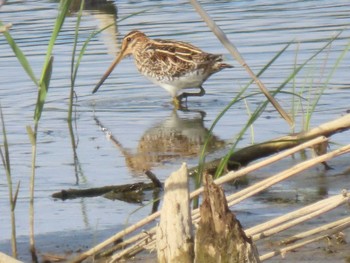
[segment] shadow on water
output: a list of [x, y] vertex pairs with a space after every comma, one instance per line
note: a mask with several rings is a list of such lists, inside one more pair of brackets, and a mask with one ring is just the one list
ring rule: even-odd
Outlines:
[[[204, 111], [194, 110], [188, 110], [180, 112], [174, 109], [170, 115], [160, 122], [147, 129], [138, 141], [137, 149], [134, 152], [125, 147], [110, 130], [108, 130], [107, 126], [100, 121], [96, 115], [94, 118], [96, 123], [116, 147], [124, 156], [127, 167], [135, 174], [142, 174], [147, 171], [168, 161], [197, 157], [209, 133], [203, 122], [206, 115]], [[225, 142], [214, 135], [210, 140], [207, 147], [208, 153], [225, 147]]]

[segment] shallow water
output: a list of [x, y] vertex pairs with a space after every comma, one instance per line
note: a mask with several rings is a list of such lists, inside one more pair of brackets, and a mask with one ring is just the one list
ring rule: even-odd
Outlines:
[[[136, 12], [144, 11], [117, 24], [91, 41], [84, 57], [77, 76], [74, 130], [77, 158], [74, 159], [70, 133], [66, 122], [70, 84], [70, 64], [76, 18], [75, 11], [68, 17], [54, 49], [55, 60], [50, 88], [40, 124], [35, 191], [35, 230], [38, 248], [42, 251], [78, 249], [96, 243], [130, 223], [136, 222], [150, 213], [151, 205], [136, 211], [141, 205], [109, 200], [102, 197], [58, 201], [51, 198], [51, 194], [62, 189], [95, 187], [113, 184], [124, 184], [148, 180], [140, 171], [149, 167], [162, 181], [185, 160], [191, 166], [196, 165], [198, 151], [210, 125], [218, 114], [250, 79], [245, 71], [228, 53], [189, 4], [184, 1], [116, 1], [100, 6], [89, 6], [84, 10], [79, 37], [81, 43], [94, 31]], [[350, 6], [347, 1], [254, 1], [204, 1], [203, 6], [236, 46], [253, 70], [257, 72], [290, 41], [296, 41], [262, 76], [262, 80], [269, 89], [274, 90], [292, 73], [296, 58], [299, 65], [326, 44], [328, 40], [342, 30], [340, 37], [295, 78], [296, 91], [312, 99], [325, 82], [336, 60], [349, 42]], [[133, 29], [138, 29], [155, 38], [166, 38], [187, 41], [211, 53], [222, 53], [235, 68], [223, 71], [213, 76], [204, 84], [207, 94], [200, 98], [189, 98], [189, 112], [173, 112], [168, 93], [138, 74], [131, 59], [124, 60], [95, 95], [91, 91], [118, 51], [121, 37]], [[36, 89], [15, 58], [4, 37], [0, 35], [0, 99], [10, 144], [11, 164], [14, 183], [21, 182], [21, 186], [16, 211], [17, 232], [21, 246], [20, 256], [26, 258], [28, 245], [29, 184], [31, 163], [31, 147], [26, 131], [26, 125], [32, 125], [37, 93]], [[325, 172], [319, 167], [292, 180], [276, 186], [263, 195], [234, 207], [242, 223], [248, 226], [293, 209], [307, 202], [317, 200], [349, 186], [348, 157], [342, 157], [331, 163], [333, 170]], [[56, 1], [10, 1], [0, 8], [2, 23], [13, 23], [11, 34], [28, 58], [35, 73], [39, 76], [58, 6]], [[348, 111], [350, 54], [347, 54], [330, 81], [313, 115], [312, 126], [334, 119]], [[210, 158], [220, 156], [229, 147], [223, 145], [232, 142], [248, 118], [244, 102], [236, 105], [227, 113], [214, 130], [215, 137]], [[254, 126], [254, 141], [258, 142], [289, 133], [290, 129], [270, 105]], [[9, 251], [10, 225], [7, 187], [3, 169], [0, 169], [0, 194], [0, 251]], [[286, 160], [278, 166], [251, 175], [251, 182], [280, 170], [301, 159], [298, 155], [295, 160]], [[292, 106], [292, 96], [286, 93], [278, 95], [278, 99], [289, 112]], [[265, 98], [261, 95], [249, 98], [247, 102], [251, 111]], [[283, 195], [294, 204], [276, 204], [268, 200]], [[348, 144], [348, 134], [344, 133], [333, 138], [337, 143]], [[248, 132], [238, 146], [242, 147], [251, 143], [252, 135]], [[61, 237], [63, 245], [47, 245], [47, 239]], [[296, 132], [301, 130], [303, 113], [299, 111], [296, 123]], [[107, 138], [100, 125], [108, 129], [118, 143]], [[89, 242], [78, 242], [74, 237], [83, 235]], [[247, 94], [258, 91], [254, 85], [248, 89]], [[293, 87], [291, 82], [284, 90], [291, 92]], [[305, 111], [308, 103], [305, 99], [303, 106]]]

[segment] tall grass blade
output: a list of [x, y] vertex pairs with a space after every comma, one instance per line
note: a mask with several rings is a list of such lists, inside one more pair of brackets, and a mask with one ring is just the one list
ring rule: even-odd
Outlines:
[[[264, 103], [255, 110], [251, 117], [246, 124], [242, 129], [238, 135], [235, 141], [228, 154], [225, 156], [224, 161], [222, 161], [216, 172], [216, 177], [220, 176], [224, 170], [233, 152], [239, 141], [246, 131], [263, 112], [267, 105], [268, 105], [268, 101], [265, 101]], [[342, 31], [341, 31], [332, 38], [320, 49], [306, 60], [305, 60], [303, 64], [302, 64], [294, 70], [286, 80], [271, 94], [275, 95], [277, 93], [298, 74], [302, 68], [311, 61], [318, 55], [328, 47], [334, 40], [338, 38]]]
[[59, 33], [60, 32], [71, 3], [71, 0], [61, 0], [59, 8], [60, 10], [56, 20], [54, 28], [48, 45], [47, 52], [41, 75], [39, 82], [38, 89], [39, 87], [36, 106], [34, 114], [34, 130], [27, 129], [32, 145], [32, 160], [31, 175], [30, 184], [29, 215], [29, 221], [30, 249], [33, 262], [38, 262], [37, 252], [35, 247], [34, 228], [34, 195], [36, 166], [37, 144], [37, 134], [39, 122], [42, 113], [46, 98], [50, 82], [53, 64], [53, 60], [52, 51], [57, 38]]
[[43, 109], [48, 91], [51, 78], [53, 61], [53, 57], [52, 55], [47, 66], [45, 69], [46, 70], [43, 74], [43, 78], [40, 83], [40, 87], [38, 91], [37, 101], [34, 115], [34, 119], [37, 123], [40, 120]]
[[17, 184], [17, 185], [14, 197], [13, 198], [13, 209], [15, 209], [17, 202], [17, 200], [19, 192], [20, 186], [20, 180]]
[[36, 141], [35, 137], [34, 132], [31, 126], [27, 125], [29, 126], [26, 126], [26, 130], [31, 144], [33, 147], [36, 143]]
[[330, 72], [327, 77], [318, 95], [309, 110], [309, 114], [307, 115], [306, 124], [308, 127], [311, 120], [312, 115], [314, 112], [318, 103], [321, 98], [331, 79], [338, 68], [340, 63], [342, 62], [345, 56], [349, 51], [350, 47], [350, 42], [349, 42], [339, 56], [336, 61]]
[[0, 153], [2, 161], [3, 164], [6, 172], [6, 177], [8, 186], [9, 196], [9, 200], [11, 211], [10, 213], [11, 217], [11, 243], [12, 253], [13, 257], [17, 258], [17, 249], [16, 230], [15, 209], [18, 191], [18, 187], [14, 198], [13, 193], [13, 187], [11, 171], [10, 156], [9, 147], [7, 138], [7, 134], [5, 125], [4, 118], [1, 105], [0, 106], [0, 113], [2, 129], [3, 137], [3, 145], [5, 153], [4, 154], [0, 146]]
[[[252, 79], [234, 98], [219, 114], [215, 119], [209, 129], [207, 137], [201, 151], [199, 161], [198, 169], [196, 179], [196, 186], [198, 187], [201, 185], [202, 177], [204, 166], [206, 154], [206, 150], [214, 129], [217, 124], [219, 121], [234, 104], [243, 99], [242, 96], [244, 93], [248, 88], [254, 81]], [[258, 77], [260, 76], [275, 62], [284, 52], [293, 42], [291, 41], [268, 62], [260, 71], [257, 75]]]
[[[81, 1], [80, 8], [78, 13], [77, 20], [75, 28], [75, 34], [73, 48], [71, 60], [71, 81], [70, 96], [69, 101], [68, 118], [68, 122], [72, 121], [73, 104], [74, 94], [74, 89], [76, 77], [78, 69], [80, 63], [80, 59], [76, 66], [75, 63], [76, 51], [78, 42], [79, 30], [82, 14], [83, 9], [85, 4], [85, 0]], [[80, 52], [80, 53], [82, 57], [82, 52]]]
[[[12, 49], [15, 55], [25, 71], [34, 83], [35, 83], [38, 87], [39, 83], [26, 57], [14, 40], [11, 35], [8, 31], [3, 32], [3, 33], [8, 43]], [[3, 26], [3, 24], [0, 20], [0, 26]]]
[[43, 82], [45, 77], [45, 72], [47, 72], [47, 67], [49, 67], [50, 62], [52, 55], [53, 48], [58, 36], [59, 32], [60, 32], [70, 7], [72, 0], [62, 0], [60, 1], [60, 5], [59, 7], [60, 11], [56, 20], [54, 27], [48, 46], [45, 60], [44, 65], [42, 71], [42, 73], [39, 84]]

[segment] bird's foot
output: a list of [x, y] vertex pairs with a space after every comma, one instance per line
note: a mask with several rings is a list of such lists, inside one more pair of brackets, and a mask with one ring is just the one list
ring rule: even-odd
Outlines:
[[186, 104], [187, 102], [187, 98], [191, 96], [196, 96], [201, 97], [199, 96], [204, 96], [206, 92], [205, 92], [204, 88], [200, 86], [199, 89], [200, 87], [200, 91], [197, 93], [189, 93], [185, 92], [176, 97], [181, 103], [182, 99], [186, 99]]

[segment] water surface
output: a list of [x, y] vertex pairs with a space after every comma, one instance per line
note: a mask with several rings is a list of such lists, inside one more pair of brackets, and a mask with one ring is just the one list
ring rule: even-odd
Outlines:
[[[150, 213], [151, 205], [139, 210], [141, 205], [109, 200], [102, 197], [61, 201], [51, 199], [51, 194], [62, 189], [91, 187], [147, 181], [141, 170], [149, 167], [162, 181], [185, 160], [191, 166], [196, 165], [198, 152], [210, 125], [218, 114], [249, 80], [247, 73], [229, 54], [186, 1], [112, 1], [100, 6], [89, 5], [84, 11], [79, 36], [80, 44], [94, 31], [136, 12], [145, 11], [118, 23], [91, 41], [79, 70], [76, 85], [75, 119], [73, 129], [77, 147], [75, 159], [67, 122], [67, 114], [70, 83], [70, 65], [76, 19], [75, 9], [67, 19], [54, 50], [55, 57], [51, 85], [40, 124], [38, 138], [38, 150], [35, 191], [35, 230], [39, 250], [44, 251], [84, 249]], [[303, 92], [304, 97], [313, 99], [324, 84], [335, 62], [349, 41], [350, 6], [346, 1], [209, 1], [204, 1], [203, 6], [236, 46], [253, 70], [257, 72], [290, 41], [296, 41], [261, 78], [270, 90], [276, 89], [291, 73], [295, 64], [299, 65], [327, 43], [336, 34], [343, 31], [339, 38], [298, 75], [295, 81], [296, 92]], [[210, 53], [222, 53], [235, 68], [223, 71], [210, 78], [204, 85], [207, 93], [203, 98], [189, 98], [189, 112], [174, 112], [167, 92], [151, 83], [137, 72], [131, 58], [123, 61], [96, 94], [92, 95], [91, 91], [118, 52], [121, 37], [133, 29], [141, 30], [153, 38], [166, 38], [187, 41]], [[21, 185], [16, 211], [17, 234], [19, 238], [22, 258], [27, 258], [29, 214], [29, 184], [31, 164], [31, 147], [26, 131], [26, 125], [32, 125], [37, 93], [36, 88], [16, 60], [4, 37], [0, 35], [0, 100], [5, 120], [10, 146], [13, 181]], [[320, 167], [289, 181], [272, 188], [267, 198], [263, 195], [238, 205], [235, 210], [243, 224], [249, 226], [339, 191], [349, 185], [348, 162], [346, 157], [332, 162], [333, 170], [326, 172]], [[2, 23], [13, 23], [11, 34], [28, 58], [35, 73], [39, 77], [58, 7], [57, 1], [8, 1], [0, 10]], [[337, 118], [349, 110], [349, 53], [344, 59], [329, 83], [312, 118], [312, 126]], [[214, 130], [215, 138], [212, 143], [210, 159], [221, 156], [227, 149], [248, 118], [246, 104], [242, 102], [231, 109]], [[289, 133], [290, 129], [270, 105], [254, 126], [254, 137], [248, 132], [238, 146], [244, 147], [254, 141], [259, 142]], [[10, 225], [7, 186], [2, 168], [0, 184], [0, 251], [9, 251]], [[277, 166], [251, 175], [251, 182], [276, 172], [299, 161], [301, 157], [287, 160]], [[292, 109], [292, 95], [285, 93], [278, 95], [278, 99], [288, 112]], [[303, 124], [302, 117], [307, 107], [306, 99], [296, 119], [296, 131], [300, 131]], [[287, 196], [290, 201], [288, 205], [268, 201], [273, 194]], [[265, 98], [261, 95], [247, 99], [250, 112]], [[348, 137], [345, 133], [333, 139], [338, 143], [348, 143]], [[108, 139], [100, 124], [109, 131], [118, 142]], [[46, 239], [54, 236], [57, 244], [48, 245]], [[252, 85], [246, 94], [257, 92], [258, 88]], [[291, 92], [294, 86], [291, 82], [284, 90]]]

